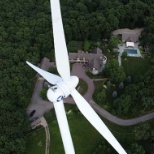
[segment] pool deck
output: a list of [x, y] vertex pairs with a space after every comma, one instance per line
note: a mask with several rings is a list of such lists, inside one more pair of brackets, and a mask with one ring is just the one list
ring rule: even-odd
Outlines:
[[135, 57], [142, 57], [142, 56], [138, 47], [138, 43], [135, 43], [135, 44], [134, 48], [130, 47], [127, 48], [125, 44], [126, 43], [122, 44], [123, 45], [119, 44], [118, 47], [118, 53], [119, 51], [118, 58], [119, 66], [121, 66], [121, 58], [122, 54], [124, 51], [124, 49], [133, 49], [137, 50], [137, 54], [128, 54], [128, 56]]

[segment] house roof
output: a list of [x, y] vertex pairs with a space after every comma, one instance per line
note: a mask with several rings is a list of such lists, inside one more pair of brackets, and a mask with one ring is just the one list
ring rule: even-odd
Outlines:
[[92, 68], [96, 68], [99, 72], [100, 68], [100, 62], [99, 58], [93, 58], [89, 63], [89, 67]]
[[139, 41], [139, 35], [138, 34], [128, 33], [123, 33], [122, 36], [122, 41], [124, 41], [129, 42], [127, 41], [131, 42], [135, 42]]
[[[103, 58], [106, 57], [102, 54], [102, 50], [98, 48], [94, 48], [96, 49], [93, 49], [91, 53], [86, 52], [79, 50], [78, 53], [69, 53], [69, 59], [74, 61], [78, 61], [78, 57], [80, 61], [81, 59], [81, 62], [84, 61], [89, 62], [89, 67], [90, 69], [94, 68], [98, 70], [99, 72], [103, 64]], [[84, 60], [85, 57], [85, 61]]]
[[91, 53], [96, 54], [102, 54], [102, 50], [101, 49], [97, 47], [98, 48], [94, 48], [91, 52]]
[[85, 52], [81, 50], [78, 51], [78, 53], [69, 53], [69, 59], [75, 59], [80, 58], [81, 59], [85, 58], [85, 59], [90, 61], [94, 58], [98, 57], [102, 57], [105, 55], [102, 54], [102, 50], [98, 48], [97, 48], [92, 51], [95, 53], [91, 53]]
[[136, 42], [139, 41], [139, 37], [141, 34], [141, 32], [145, 29], [142, 28], [138, 28], [140, 29], [132, 29], [134, 30], [126, 29], [119, 29], [112, 32], [113, 35], [119, 35], [117, 36], [121, 35], [122, 37], [122, 41], [128, 42], [128, 41], [132, 42]]
[[39, 66], [40, 68], [46, 70], [46, 69], [50, 64], [51, 66], [51, 63], [49, 59], [45, 57], [41, 60], [41, 62]]

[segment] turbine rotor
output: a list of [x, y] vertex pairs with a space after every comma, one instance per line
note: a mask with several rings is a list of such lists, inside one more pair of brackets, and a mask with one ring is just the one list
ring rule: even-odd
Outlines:
[[73, 90], [75, 89], [78, 84], [79, 80], [78, 77], [74, 76], [71, 76], [69, 81], [66, 82], [62, 81], [58, 82], [55, 86], [50, 87], [47, 92], [47, 98], [52, 102], [59, 102], [70, 95]]

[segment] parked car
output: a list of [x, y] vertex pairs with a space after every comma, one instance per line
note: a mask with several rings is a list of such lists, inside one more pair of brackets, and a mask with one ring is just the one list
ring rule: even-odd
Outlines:
[[30, 114], [29, 116], [31, 117], [35, 114], [36, 110], [33, 110]]

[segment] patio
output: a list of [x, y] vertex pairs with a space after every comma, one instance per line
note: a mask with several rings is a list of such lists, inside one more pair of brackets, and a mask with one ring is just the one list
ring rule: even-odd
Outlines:
[[128, 53], [128, 56], [135, 57], [142, 57], [142, 56], [138, 47], [139, 43], [134, 43], [134, 47], [126, 47], [126, 46], [125, 42], [124, 44], [119, 44], [118, 47], [118, 54], [119, 52], [118, 57], [118, 61], [120, 66], [121, 64], [121, 59], [122, 53], [123, 53], [125, 49], [133, 49], [137, 50], [137, 54], [132, 54]]

